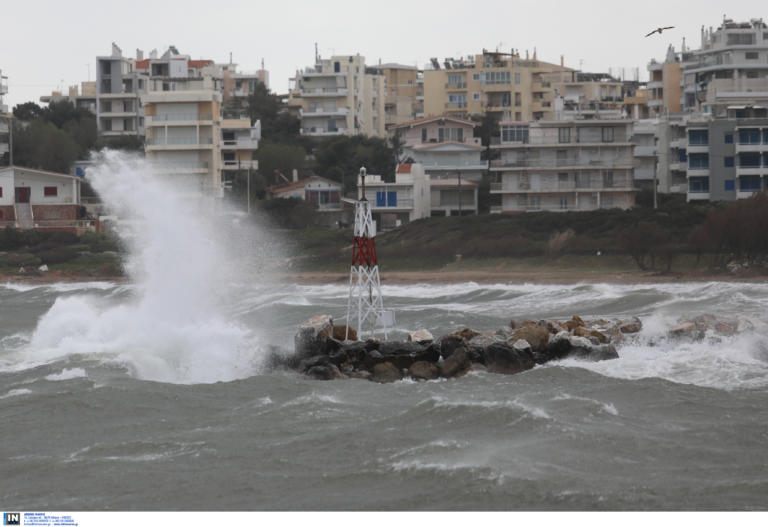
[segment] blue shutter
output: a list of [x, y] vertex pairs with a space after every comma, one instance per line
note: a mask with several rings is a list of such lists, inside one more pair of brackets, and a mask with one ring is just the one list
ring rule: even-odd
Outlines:
[[387, 206], [390, 207], [397, 207], [397, 192], [395, 191], [388, 191], [387, 194]]
[[376, 194], [376, 206], [379, 207], [386, 207], [386, 193], [382, 191], [378, 191]]

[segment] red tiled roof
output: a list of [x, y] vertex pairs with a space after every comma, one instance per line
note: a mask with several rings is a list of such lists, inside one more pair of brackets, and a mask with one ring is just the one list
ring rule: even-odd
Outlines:
[[143, 59], [145, 60], [136, 61], [136, 68], [139, 69], [148, 69], [149, 67], [149, 59]]
[[189, 64], [190, 67], [196, 68], [200, 68], [207, 65], [212, 64], [213, 64], [213, 61], [208, 59], [205, 59], [201, 60], [189, 60], [188, 64]]
[[336, 185], [341, 186], [341, 183], [336, 181], [325, 178], [318, 176], [311, 176], [311, 177], [302, 179], [296, 182], [289, 183], [282, 185], [269, 187], [270, 192], [282, 192], [290, 190], [297, 188], [303, 187], [309, 182], [313, 180], [319, 180]]
[[400, 164], [397, 166], [396, 173], [401, 174], [406, 174], [411, 172], [411, 170], [412, 164], [408, 163], [403, 163], [405, 164]]

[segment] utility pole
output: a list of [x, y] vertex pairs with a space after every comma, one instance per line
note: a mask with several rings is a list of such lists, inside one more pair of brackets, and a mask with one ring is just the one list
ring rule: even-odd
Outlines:
[[458, 196], [459, 216], [463, 215], [462, 214], [462, 204], [461, 183], [461, 171], [459, 171], [458, 174]]

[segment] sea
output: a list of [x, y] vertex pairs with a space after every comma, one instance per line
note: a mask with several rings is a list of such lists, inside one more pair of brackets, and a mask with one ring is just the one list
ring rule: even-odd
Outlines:
[[[109, 153], [91, 178], [95, 187], [129, 222], [116, 228], [128, 247], [128, 282], [0, 283], [0, 502], [5, 510], [354, 511], [766, 510], [768, 498], [768, 284], [731, 282], [640, 284], [577, 283], [572, 285], [447, 283], [383, 284], [384, 307], [395, 312], [396, 324], [388, 338], [405, 339], [414, 329], [427, 328], [436, 336], [467, 327], [486, 332], [507, 326], [511, 320], [564, 320], [574, 316], [615, 320], [641, 319], [644, 329], [617, 346], [620, 359], [596, 363], [566, 359], [511, 376], [474, 371], [458, 379], [380, 384], [362, 380], [314, 381], [292, 372], [268, 369], [269, 353], [291, 351], [297, 325], [317, 313], [344, 320], [348, 296], [347, 283], [297, 284], [271, 273], [282, 249], [265, 228], [240, 238], [232, 250], [250, 265], [232, 265], [230, 239], [172, 200], [159, 208], [155, 182], [140, 162]], [[700, 340], [669, 338], [667, 331], [679, 321], [703, 314], [739, 321], [740, 332], [728, 338], [709, 332]], [[130, 176], [130, 193], [122, 184]]]

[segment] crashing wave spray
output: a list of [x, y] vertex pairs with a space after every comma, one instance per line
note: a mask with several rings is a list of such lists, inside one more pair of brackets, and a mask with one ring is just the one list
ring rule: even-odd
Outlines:
[[42, 317], [30, 343], [30, 348], [47, 359], [73, 354], [95, 354], [126, 363], [138, 378], [177, 383], [205, 383], [243, 378], [255, 373], [260, 357], [256, 334], [229, 321], [221, 302], [234, 285], [232, 263], [240, 259], [227, 254], [230, 248], [222, 242], [233, 225], [213, 219], [214, 200], [207, 200], [190, 186], [155, 175], [144, 161], [118, 152], [106, 151], [97, 156], [95, 166], [89, 170], [89, 180], [111, 212], [121, 218], [116, 230], [129, 249], [126, 270], [136, 285], [136, 297], [120, 305], [104, 307], [96, 298], [80, 296], [58, 299], [49, 312]]

